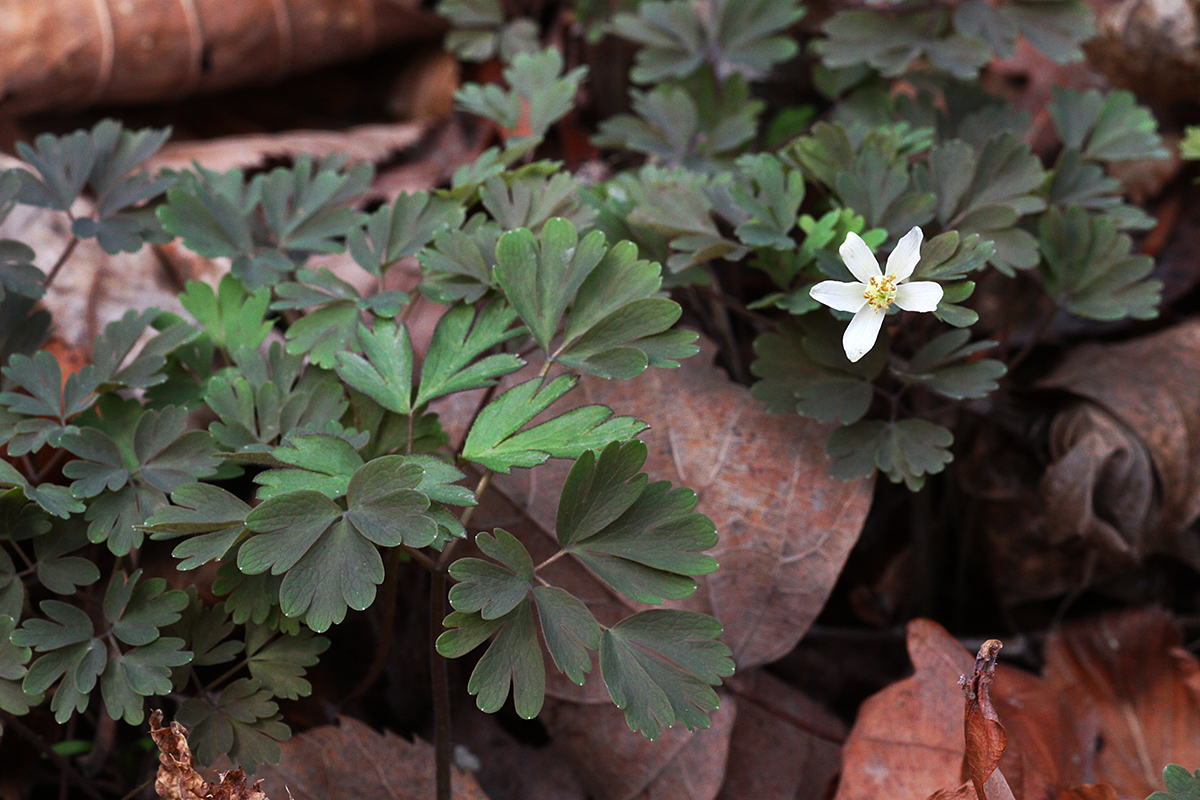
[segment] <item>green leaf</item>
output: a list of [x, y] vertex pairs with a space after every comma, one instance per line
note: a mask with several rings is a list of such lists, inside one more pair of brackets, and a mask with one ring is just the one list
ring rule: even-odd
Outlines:
[[1133, 92], [1118, 90], [1102, 93], [1094, 88], [1084, 91], [1053, 87], [1053, 102], [1047, 107], [1064, 146], [1078, 148], [1085, 158], [1104, 161], [1163, 158], [1168, 155], [1157, 132], [1157, 125], [1149, 109], [1138, 105]]
[[734, 666], [729, 649], [717, 640], [722, 631], [721, 625], [712, 617], [692, 612], [669, 610], [651, 610], [632, 615], [603, 633], [600, 648], [601, 672], [615, 704], [625, 712], [630, 729], [642, 733], [651, 740], [657, 739], [663, 729], [681, 721], [689, 730], [708, 727], [710, 720], [707, 713], [718, 706], [718, 698], [711, 685], [719, 683], [721, 678], [733, 674]]
[[925, 386], [953, 399], [983, 398], [999, 387], [997, 380], [1006, 374], [1007, 369], [1003, 362], [988, 358], [972, 358], [976, 353], [993, 348], [997, 343], [991, 340], [969, 343], [970, 333], [965, 330], [953, 330], [940, 335], [921, 347], [914, 355], [906, 370], [897, 371], [902, 378]]
[[596, 214], [595, 208], [584, 204], [580, 198], [582, 185], [573, 175], [565, 172], [555, 172], [549, 175], [533, 172], [510, 173], [488, 179], [480, 189], [480, 200], [485, 208], [503, 229], [527, 228], [536, 232], [548, 220], [554, 217], [566, 218], [579, 228], [589, 227]]
[[369, 396], [385, 408], [400, 414], [409, 414], [412, 410], [413, 353], [405, 324], [378, 319], [373, 330], [360, 323], [358, 330], [358, 337], [366, 357], [345, 351], [336, 353], [336, 372], [346, 383]]
[[506, 615], [525, 600], [530, 590], [534, 575], [534, 564], [528, 552], [518, 539], [502, 529], [497, 529], [493, 535], [483, 532], [476, 536], [475, 543], [484, 554], [496, 560], [499, 564], [474, 558], [461, 558], [451, 565], [450, 574], [457, 582], [449, 592], [450, 604], [455, 610], [468, 613], [479, 612], [485, 620], [497, 619]]
[[423, 547], [432, 543], [437, 535], [437, 524], [425, 513], [429, 507], [429, 498], [417, 489], [423, 484], [424, 468], [413, 459], [397, 455], [391, 455], [374, 459], [358, 469], [350, 480], [347, 493], [348, 510], [344, 517], [362, 536], [378, 545], [389, 547], [405, 544], [411, 547]]
[[711, 573], [717, 568], [716, 560], [702, 552], [717, 543], [716, 527], [707, 517], [693, 511], [698, 500], [694, 492], [685, 488], [671, 489], [668, 481], [648, 483], [645, 474], [635, 474], [644, 462], [647, 450], [642, 442], [610, 443], [598, 456], [591, 450], [580, 455], [565, 481], [557, 512], [556, 529], [560, 545], [609, 585], [637, 602], [660, 603], [664, 599], [681, 599], [695, 591], [694, 576]]
[[73, 595], [78, 587], [90, 585], [101, 579], [100, 570], [90, 558], [68, 555], [86, 546], [88, 541], [85, 529], [77, 518], [68, 522], [55, 522], [51, 528], [34, 539], [34, 551], [37, 558], [37, 577], [43, 586], [60, 595]]
[[[796, 413], [824, 422], [853, 423], [866, 415], [874, 396], [872, 382], [874, 369], [864, 373], [857, 365], [821, 363], [810, 354], [806, 344], [807, 334], [797, 326], [781, 325], [777, 333], [762, 334], [753, 342], [757, 359], [751, 364], [751, 371], [761, 379], [751, 389], [752, 396], [765, 404], [768, 411], [775, 413]], [[878, 360], [873, 350], [865, 359], [865, 367]]]
[[103, 607], [105, 617], [111, 625], [111, 631], [120, 641], [133, 646], [147, 645], [159, 637], [159, 629], [180, 620], [180, 613], [189, 605], [186, 592], [169, 588], [165, 579], [155, 577], [141, 582], [142, 569], [137, 569], [128, 578], [122, 571], [113, 574], [106, 591]]
[[746, 244], [755, 247], [770, 247], [782, 250], [792, 250], [797, 245], [790, 235], [797, 223], [799, 208], [805, 196], [805, 185], [801, 174], [796, 171], [788, 171], [778, 157], [768, 154], [741, 157], [737, 162], [742, 180], [731, 189], [731, 196], [751, 217], [736, 228], [735, 234]]
[[1157, 317], [1162, 285], [1159, 280], [1147, 279], [1153, 268], [1153, 260], [1146, 255], [1134, 255], [1130, 236], [1117, 232], [1115, 224], [1103, 215], [1092, 215], [1079, 206], [1069, 206], [1065, 212], [1053, 207], [1042, 217], [1039, 228], [1039, 241], [1044, 258], [1041, 273], [1047, 291], [1059, 306], [1077, 316], [1100, 320], [1113, 320], [1126, 318], [1149, 319]]
[[525, 362], [514, 354], [497, 353], [475, 361], [481, 354], [521, 333], [524, 329], [512, 327], [517, 312], [508, 304], [496, 301], [479, 310], [469, 305], [456, 305], [442, 315], [437, 324], [421, 369], [420, 385], [413, 405], [418, 408], [439, 396], [495, 385], [496, 378], [518, 371]]
[[123, 719], [129, 725], [140, 725], [144, 720], [144, 697], [168, 694], [172, 688], [170, 677], [172, 667], [179, 667], [191, 662], [192, 653], [183, 649], [185, 640], [172, 637], [164, 637], [125, 652], [112, 652], [101, 676], [101, 690], [109, 716], [114, 719]]
[[[14, 631], [16, 623], [13, 617], [0, 614], [0, 710], [18, 716], [28, 713], [31, 708], [40, 703], [42, 698], [40, 693], [28, 694], [22, 689], [20, 682], [27, 672], [26, 666], [33, 652], [27, 647], [18, 646], [10, 640], [10, 634]], [[0, 734], [4, 730], [0, 725]]]
[[142, 544], [143, 534], [139, 526], [167, 502], [165, 493], [155, 488], [135, 485], [128, 485], [115, 492], [107, 492], [93, 499], [88, 505], [85, 517], [89, 522], [88, 539], [94, 542], [105, 542], [109, 550], [115, 555], [124, 555]]
[[605, 255], [606, 249], [604, 235], [594, 230], [580, 241], [573, 225], [565, 219], [555, 218], [546, 222], [539, 237], [526, 229], [511, 231], [501, 236], [497, 244], [495, 275], [508, 300], [517, 311], [543, 349], [549, 352], [551, 340], [569, 303], [584, 281]]
[[[486, 713], [494, 713], [503, 706], [511, 686], [515, 709], [522, 718], [531, 719], [539, 713], [544, 701], [546, 671], [534, 624], [531, 603], [527, 597], [505, 615], [484, 626], [474, 626], [476, 635], [486, 627], [489, 635], [494, 629], [499, 631], [473, 670], [468, 683], [468, 693], [477, 696], [477, 706]], [[446, 618], [445, 625], [461, 628], [470, 616], [461, 612], [454, 612]], [[444, 654], [449, 650], [455, 631], [449, 631], [438, 638], [438, 651]], [[448, 640], [444, 651], [442, 639]]]
[[248, 667], [252, 677], [274, 696], [293, 700], [311, 695], [312, 686], [304, 677], [306, 669], [318, 663], [318, 656], [330, 647], [329, 640], [304, 629], [294, 635], [284, 635], [271, 639], [275, 632], [260, 626], [248, 626], [246, 640], [246, 652], [249, 658]]
[[381, 276], [398, 261], [423, 249], [440, 232], [445, 229], [456, 230], [462, 225], [465, 213], [461, 204], [449, 198], [418, 192], [412, 194], [402, 193], [390, 204], [379, 208], [368, 218], [365, 228], [355, 228], [350, 231], [347, 241], [349, 251], [359, 265], [376, 276]]
[[557, 587], [535, 586], [532, 591], [537, 607], [544, 641], [556, 667], [578, 685], [584, 685], [587, 673], [592, 669], [592, 661], [588, 651], [599, 649], [603, 630], [585, 604], [566, 591]]
[[341, 437], [323, 434], [303, 434], [289, 437], [285, 444], [271, 450], [272, 457], [292, 467], [267, 470], [256, 476], [254, 480], [260, 484], [259, 498], [265, 500], [290, 492], [316, 490], [334, 499], [345, 495], [352, 475], [364, 464], [362, 458], [351, 444]]
[[910, 490], [917, 491], [923, 486], [926, 475], [939, 473], [953, 459], [948, 447], [954, 442], [951, 432], [942, 426], [920, 419], [906, 419], [893, 422], [874, 420], [861, 421], [834, 431], [828, 442], [827, 451], [832, 461], [831, 473], [845, 481], [869, 475], [878, 467], [894, 483], [904, 482]]
[[436, 235], [432, 247], [427, 247], [419, 253], [418, 258], [426, 278], [421, 287], [421, 291], [435, 301], [444, 304], [452, 304], [460, 300], [470, 303], [478, 302], [494, 285], [492, 271], [495, 264], [496, 243], [501, 234], [501, 228], [482, 214], [475, 214], [462, 231], [447, 229]]
[[611, 418], [611, 409], [597, 405], [581, 407], [518, 433], [520, 429], [576, 385], [579, 378], [563, 374], [545, 385], [539, 377], [520, 384], [501, 395], [482, 409], [468, 433], [462, 457], [506, 474], [514, 467], [531, 467], [543, 463], [550, 457], [570, 458], [579, 456], [583, 451], [602, 447], [611, 442], [628, 440], [645, 428], [645, 424], [628, 416]]
[[290, 737], [290, 731], [278, 712], [278, 704], [272, 701], [271, 692], [263, 688], [257, 680], [241, 678], [228, 685], [214, 704], [206, 698], [190, 698], [181, 705], [176, 719], [189, 729], [189, 743], [198, 761], [205, 765], [214, 764], [219, 757], [226, 756], [252, 774], [259, 764], [277, 763], [282, 753], [277, 743]]
[[950, 28], [948, 15], [939, 10], [884, 14], [869, 10], [844, 10], [836, 13], [825, 22], [824, 28], [827, 38], [814, 43], [813, 47], [826, 67], [837, 68], [848, 67], [866, 63], [887, 77], [896, 77], [907, 71], [917, 59], [924, 57], [936, 68], [944, 71], [961, 80], [973, 80], [992, 56], [991, 49], [983, 39], [975, 35], [962, 36]]
[[184, 292], [179, 296], [180, 302], [217, 344], [228, 351], [242, 347], [252, 349], [259, 348], [274, 326], [266, 317], [271, 296], [270, 289], [263, 287], [252, 293], [247, 292], [239, 281], [229, 273], [221, 278], [216, 292], [206, 283], [196, 280], [188, 281]]
[[167, 540], [185, 536], [189, 537], [174, 548], [171, 555], [182, 560], [177, 566], [181, 571], [194, 569], [210, 561], [223, 558], [245, 529], [245, 518], [251, 509], [249, 505], [220, 487], [204, 483], [182, 485], [171, 493], [171, 505], [160, 509], [146, 521], [142, 529], [148, 531], [153, 540]]
[[495, 121], [505, 130], [507, 136], [529, 136], [539, 140], [552, 124], [568, 113], [573, 107], [578, 88], [587, 72], [586, 67], [578, 67], [563, 75], [564, 62], [561, 54], [553, 47], [535, 53], [518, 53], [502, 74], [510, 89], [506, 91], [494, 84], [484, 86], [468, 83], [456, 92], [456, 98], [463, 109]]
[[1200, 800], [1200, 770], [1190, 774], [1187, 769], [1177, 764], [1169, 764], [1163, 770], [1163, 780], [1167, 792], [1158, 791], [1150, 795], [1146, 800]]

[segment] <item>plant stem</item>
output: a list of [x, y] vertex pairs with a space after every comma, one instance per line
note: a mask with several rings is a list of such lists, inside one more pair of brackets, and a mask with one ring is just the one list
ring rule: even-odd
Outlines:
[[451, 729], [448, 669], [447, 660], [437, 652], [436, 641], [441, 632], [445, 611], [445, 599], [447, 588], [447, 565], [440, 562], [432, 573], [429, 622], [430, 634], [429, 639], [431, 678], [433, 694], [435, 762], [436, 800], [451, 800], [452, 794], [451, 761]]
[[[389, 552], [385, 580], [382, 592], [382, 614], [380, 634], [374, 656], [364, 676], [346, 698], [346, 703], [364, 696], [377, 681], [384, 671], [394, 635], [398, 579], [398, 575], [402, 562], [401, 558], [405, 550], [400, 548], [394, 548]], [[437, 566], [427, 557], [420, 553], [424, 565], [435, 570]], [[412, 548], [407, 548], [408, 552], [415, 556], [418, 552]]]
[[48, 288], [55, 279], [57, 275], [70, 257], [80, 241], [79, 237], [73, 236], [70, 240], [47, 275], [44, 286]]

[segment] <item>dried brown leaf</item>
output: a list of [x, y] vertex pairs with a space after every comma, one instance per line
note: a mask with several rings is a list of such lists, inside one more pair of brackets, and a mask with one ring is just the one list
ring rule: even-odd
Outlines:
[[[362, 722], [349, 717], [338, 717], [339, 724], [313, 728], [281, 743], [282, 757], [278, 765], [259, 768], [263, 785], [277, 797], [290, 797], [296, 800], [385, 800], [427, 800], [435, 796], [434, 753], [433, 746], [419, 739], [409, 741], [391, 732], [378, 733]], [[488, 800], [471, 775], [455, 768], [453, 772], [453, 800]]]
[[161, 710], [155, 710], [150, 716], [150, 735], [160, 751], [159, 759], [160, 764], [155, 783], [155, 791], [162, 800], [268, 800], [267, 796], [260, 788], [261, 780], [249, 786], [244, 772], [240, 767], [221, 774], [217, 783], [211, 785], [195, 770], [193, 758], [187, 740], [187, 731], [180, 723], [172, 722], [169, 727], [162, 727], [163, 716]]
[[717, 800], [822, 800], [839, 771], [841, 744], [845, 737], [843, 722], [803, 693], [761, 669], [753, 669], [732, 678], [727, 687], [737, 696], [738, 707], [732, 735], [725, 780]]
[[908, 649], [916, 674], [885, 688], [864, 702], [843, 750], [843, 774], [835, 800], [924, 800], [944, 787], [960, 785], [965, 751], [961, 694], [957, 688], [960, 677], [972, 671], [972, 659], [959, 643], [934, 621], [919, 619], [908, 623]]
[[712, 713], [712, 727], [691, 731], [679, 726], [664, 731], [660, 738], [652, 742], [629, 729], [623, 712], [610, 705], [594, 705], [549, 700], [542, 716], [553, 738], [553, 745], [572, 765], [591, 795], [598, 800], [713, 800], [720, 790], [725, 777], [726, 761], [739, 704], [732, 696], [722, 693], [720, 708]]
[[1054, 690], [1072, 698], [1070, 706], [1078, 724], [1088, 729], [1091, 743], [1103, 742], [1095, 751], [1092, 778], [1112, 784], [1119, 798], [1143, 798], [1160, 787], [1162, 767], [1169, 763], [1200, 764], [1200, 662], [1181, 647], [1181, 631], [1168, 614], [1160, 609], [1142, 609], [1109, 614], [1053, 632], [1047, 643], [1045, 679]]
[[[985, 793], [985, 785], [996, 770], [1008, 742], [1007, 732], [999, 719], [991, 701], [990, 687], [995, 675], [996, 658], [1002, 646], [1000, 640], [988, 639], [981, 647], [975, 661], [973, 674], [962, 678], [966, 705], [964, 714], [965, 752], [967, 769], [979, 800], [1002, 800]], [[1001, 776], [997, 782], [1005, 781]]]

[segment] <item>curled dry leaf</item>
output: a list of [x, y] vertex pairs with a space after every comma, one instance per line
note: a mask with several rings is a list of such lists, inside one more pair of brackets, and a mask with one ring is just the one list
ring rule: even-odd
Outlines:
[[1000, 721], [992, 704], [990, 688], [995, 675], [996, 658], [1003, 644], [998, 640], [988, 639], [981, 647], [975, 661], [973, 675], [961, 677], [966, 704], [964, 722], [967, 769], [979, 800], [1002, 800], [996, 795], [1002, 792], [985, 793], [985, 785], [990, 781], [1009, 789], [1003, 777], [992, 779], [1008, 742], [1007, 732]]
[[[366, 798], [388, 798], [392, 800], [427, 800], [435, 796], [434, 761], [433, 746], [419, 739], [410, 741], [390, 732], [378, 733], [362, 722], [348, 717], [339, 717], [339, 724], [313, 728], [281, 743], [282, 757], [278, 765], [260, 768], [263, 784], [275, 797], [290, 797], [296, 800], [362, 800]], [[488, 800], [473, 777], [457, 768], [453, 772], [453, 800]]]
[[169, 727], [162, 726], [163, 716], [161, 710], [155, 710], [150, 716], [150, 735], [160, 751], [159, 759], [160, 765], [155, 783], [155, 791], [162, 800], [268, 800], [267, 795], [259, 788], [261, 781], [249, 785], [244, 772], [240, 767], [221, 774], [217, 783], [209, 783], [195, 770], [193, 759], [187, 740], [187, 731], [180, 723], [172, 722]]
[[1200, 517], [1200, 397], [1191, 378], [1200, 366], [1200, 323], [1189, 322], [1147, 337], [1116, 345], [1092, 344], [1074, 349], [1059, 368], [1040, 383], [1041, 387], [1066, 390], [1091, 403], [1068, 409], [1055, 425], [1056, 462], [1048, 468], [1042, 487], [1048, 514], [1048, 536], [1083, 536], [1101, 556], [1122, 555], [1135, 560], [1152, 553], [1167, 553], [1200, 568], [1200, 539], [1186, 528]]
[[117, 2], [113, 0], [7, 0], [0, 4], [0, 101], [11, 114], [103, 104], [121, 104], [157, 101], [253, 83], [262, 84], [324, 64], [365, 55], [381, 46], [439, 35], [445, 23], [416, 0], [371, 0], [349, 3], [338, 0], [244, 0], [240, 2]]

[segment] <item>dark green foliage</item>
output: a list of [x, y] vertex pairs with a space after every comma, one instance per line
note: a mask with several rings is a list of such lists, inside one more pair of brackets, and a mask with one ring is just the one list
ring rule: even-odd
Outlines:
[[1177, 764], [1170, 764], [1163, 769], [1163, 781], [1167, 791], [1157, 791], [1148, 796], [1146, 800], [1200, 800], [1200, 770], [1190, 774], [1187, 769]]

